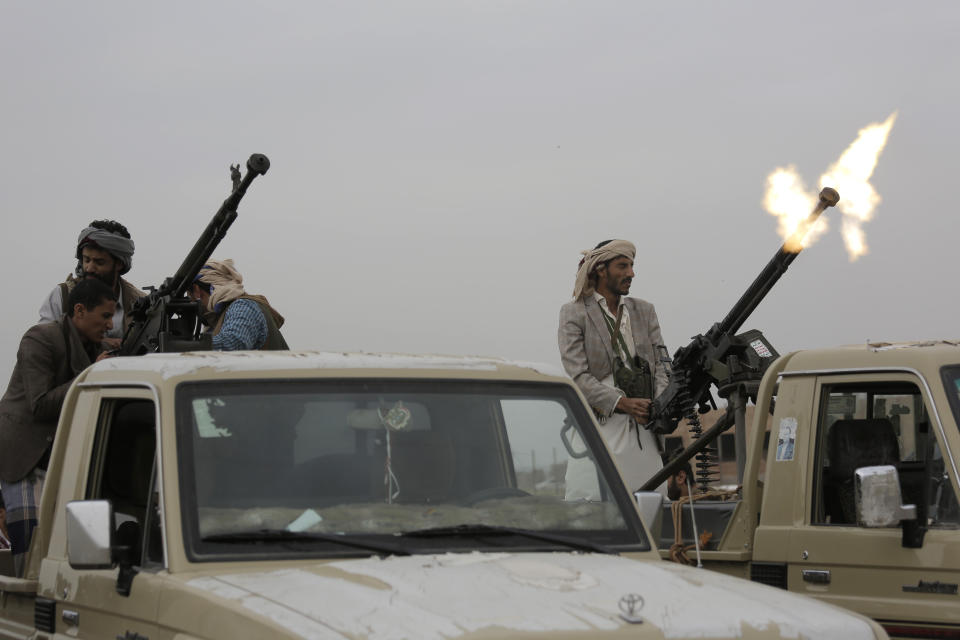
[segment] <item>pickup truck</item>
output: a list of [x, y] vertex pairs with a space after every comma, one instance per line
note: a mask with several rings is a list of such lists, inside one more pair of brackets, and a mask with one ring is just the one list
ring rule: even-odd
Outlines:
[[[882, 628], [865, 616], [744, 580], [662, 562], [604, 445], [583, 397], [566, 375], [539, 366], [476, 358], [293, 352], [196, 352], [111, 358], [91, 366], [74, 381], [63, 407], [24, 577], [0, 576], [0, 638], [122, 638], [126, 639], [273, 638], [836, 638], [847, 640], [887, 637]], [[572, 460], [589, 467], [597, 499], [568, 499], [567, 470]]]
[[[960, 489], [960, 342], [932, 341], [897, 344], [887, 343], [800, 351], [781, 356], [770, 365], [760, 382], [748, 443], [739, 500], [696, 500], [682, 507], [681, 535], [689, 546], [703, 540], [698, 559], [705, 567], [813, 597], [868, 615], [881, 623], [893, 638], [960, 638], [960, 509], [956, 498]], [[660, 519], [659, 547], [664, 558], [674, 540], [672, 520]], [[769, 446], [765, 452], [764, 435], [769, 421]], [[655, 494], [645, 493], [649, 500], [660, 500]]]

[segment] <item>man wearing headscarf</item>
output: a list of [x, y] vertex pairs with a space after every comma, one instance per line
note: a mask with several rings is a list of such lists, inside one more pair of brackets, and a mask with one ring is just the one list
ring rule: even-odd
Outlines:
[[[662, 467], [660, 439], [647, 429], [652, 399], [666, 387], [669, 378], [657, 350], [663, 343], [658, 319], [653, 304], [640, 299], [627, 297], [634, 275], [635, 246], [626, 240], [608, 240], [583, 253], [574, 285], [573, 298], [560, 309], [558, 340], [563, 367], [581, 390], [596, 414], [601, 432], [623, 475], [629, 490], [635, 490]], [[569, 460], [567, 471], [567, 498], [599, 498], [596, 474], [587, 458]], [[614, 381], [618, 366], [638, 380], [646, 380], [645, 391], [638, 392], [636, 386], [631, 386], [632, 397]], [[624, 386], [622, 374], [618, 384]]]
[[204, 312], [204, 321], [210, 328], [214, 349], [227, 351], [240, 350], [285, 350], [289, 348], [280, 331], [285, 319], [269, 304], [265, 296], [248, 294], [244, 289], [242, 276], [235, 268], [231, 258], [222, 261], [210, 260], [202, 267], [188, 293], [192, 299], [201, 301]]
[[76, 248], [77, 265], [74, 273], [53, 290], [40, 308], [40, 322], [54, 322], [61, 319], [66, 309], [64, 303], [76, 283], [84, 279], [95, 278], [111, 286], [118, 300], [112, 328], [103, 339], [103, 348], [108, 350], [119, 348], [126, 328], [132, 319], [130, 315], [134, 302], [146, 293], [121, 277], [130, 270], [135, 247], [128, 231], [121, 223], [111, 220], [95, 220], [80, 232]]

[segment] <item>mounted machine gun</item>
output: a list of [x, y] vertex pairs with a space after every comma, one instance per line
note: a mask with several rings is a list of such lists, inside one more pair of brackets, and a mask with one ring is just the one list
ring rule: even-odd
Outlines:
[[212, 254], [237, 216], [237, 207], [255, 177], [266, 173], [270, 165], [269, 159], [263, 154], [252, 154], [247, 162], [247, 173], [241, 180], [239, 167], [231, 166], [233, 190], [223, 203], [174, 275], [167, 278], [159, 288], [152, 289], [148, 295], [137, 300], [131, 313], [133, 319], [125, 333], [118, 355], [140, 355], [152, 352], [169, 352], [211, 349], [211, 341], [209, 335], [201, 335], [200, 305], [185, 295], [200, 270]]
[[[757, 390], [764, 371], [779, 355], [759, 330], [736, 333], [783, 274], [802, 249], [803, 237], [824, 210], [837, 204], [840, 194], [828, 186], [820, 192], [818, 203], [802, 225], [781, 247], [725, 317], [705, 334], [695, 336], [689, 344], [677, 350], [672, 360], [664, 353], [663, 361], [667, 364], [670, 378], [668, 386], [654, 401], [651, 408], [651, 429], [660, 433], [672, 433], [684, 417], [691, 426], [694, 442], [642, 486], [642, 491], [652, 491], [673, 474], [693, 456], [697, 455], [697, 482], [701, 491], [706, 490], [713, 477], [713, 469], [716, 465], [716, 449], [711, 446], [715, 438], [735, 424], [738, 473], [738, 481], [742, 479], [746, 445], [745, 410], [748, 399], [756, 400]], [[697, 414], [716, 407], [711, 391], [714, 384], [720, 397], [728, 399], [727, 413], [707, 431], [703, 431]]]

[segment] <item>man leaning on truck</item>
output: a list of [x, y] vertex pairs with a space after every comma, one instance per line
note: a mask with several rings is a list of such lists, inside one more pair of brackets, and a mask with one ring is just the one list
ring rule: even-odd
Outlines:
[[112, 288], [100, 280], [94, 278], [80, 281], [71, 290], [67, 298], [67, 312], [57, 321], [35, 325], [26, 332], [20, 342], [15, 366], [7, 389], [0, 402], [0, 477], [3, 499], [7, 508], [7, 526], [17, 575], [22, 575], [24, 558], [37, 522], [37, 510], [63, 400], [73, 379], [94, 361], [108, 357], [106, 353], [100, 353], [102, 339], [111, 326], [118, 299]]

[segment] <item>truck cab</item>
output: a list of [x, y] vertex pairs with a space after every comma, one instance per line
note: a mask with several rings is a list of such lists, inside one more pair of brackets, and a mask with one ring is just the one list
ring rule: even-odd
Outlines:
[[[768, 368], [760, 387], [748, 444], [741, 499], [723, 502], [697, 501], [692, 510], [701, 532], [709, 529], [714, 539], [701, 550], [701, 561], [708, 567], [814, 597], [863, 613], [881, 622], [892, 637], [960, 638], [960, 509], [958, 505], [958, 455], [960, 443], [960, 343], [937, 341], [906, 344], [877, 344], [803, 351], [785, 355]], [[886, 503], [868, 491], [883, 479]], [[770, 433], [764, 466], [763, 441], [768, 419]], [[690, 524], [683, 534], [690, 540]]]
[[581, 394], [567, 377], [544, 366], [475, 358], [295, 352], [159, 354], [109, 359], [89, 367], [73, 384], [62, 411], [25, 577], [0, 576], [0, 638], [317, 638], [566, 637], [883, 638], [883, 630], [864, 617], [755, 584], [661, 562]]

